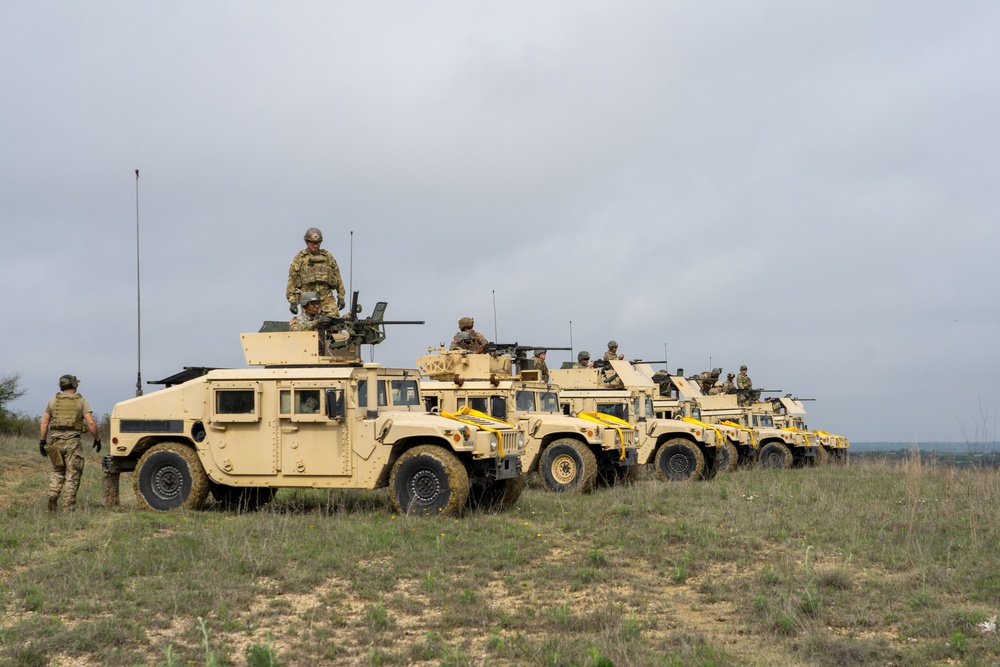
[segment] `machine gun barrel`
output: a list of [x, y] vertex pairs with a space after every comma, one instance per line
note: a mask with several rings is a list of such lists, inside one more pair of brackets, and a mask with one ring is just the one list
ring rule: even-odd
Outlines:
[[637, 359], [629, 360], [629, 363], [634, 364], [640, 363], [645, 364], [664, 364], [668, 363], [667, 360], [651, 360]]

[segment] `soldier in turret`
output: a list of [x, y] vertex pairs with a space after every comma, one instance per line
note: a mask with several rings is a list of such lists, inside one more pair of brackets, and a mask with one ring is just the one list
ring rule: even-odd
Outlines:
[[[65, 488], [64, 511], [71, 512], [75, 510], [76, 498], [84, 466], [84, 457], [82, 452], [81, 437], [84, 432], [89, 432], [94, 439], [93, 448], [99, 453], [102, 446], [96, 422], [93, 418], [91, 407], [85, 398], [76, 392], [80, 380], [73, 375], [67, 374], [59, 378], [60, 392], [48, 402], [42, 417], [40, 427], [39, 453], [49, 458], [53, 466], [48, 493], [48, 511], [57, 512], [59, 499]], [[51, 442], [46, 441], [50, 436]]]
[[618, 342], [614, 340], [608, 340], [608, 348], [603, 357], [604, 361], [616, 360], [620, 360], [624, 359], [624, 354], [618, 354]]
[[735, 377], [734, 373], [731, 372], [727, 374], [727, 380], [723, 383], [722, 388], [722, 394], [735, 394], [737, 390], [735, 385], [733, 381]]
[[470, 317], [463, 317], [458, 320], [459, 332], [454, 335], [450, 348], [450, 350], [463, 350], [479, 354], [484, 352], [489, 341], [484, 336], [474, 330], [474, 319]]
[[316, 292], [320, 299], [320, 311], [325, 315], [337, 318], [345, 307], [345, 289], [337, 263], [329, 251], [319, 248], [323, 238], [320, 230], [314, 227], [307, 230], [304, 237], [306, 248], [297, 254], [290, 263], [288, 282], [286, 288], [286, 299], [289, 303], [289, 309], [292, 314], [298, 314], [301, 295], [307, 292]]
[[533, 355], [535, 368], [539, 373], [539, 377], [542, 382], [549, 382], [550, 377], [548, 368], [545, 359], [548, 352], [544, 349], [536, 349]]
[[748, 405], [754, 402], [759, 398], [760, 392], [754, 392], [752, 382], [747, 373], [747, 366], [743, 364], [740, 368], [740, 373], [737, 377], [737, 393], [739, 405]]
[[709, 395], [713, 386], [714, 386], [721, 374], [721, 368], [716, 367], [709, 371], [701, 372], [694, 378], [698, 383], [703, 394]]
[[327, 326], [331, 323], [329, 316], [321, 314], [321, 300], [318, 294], [314, 292], [306, 292], [301, 295], [300, 303], [303, 311], [289, 322], [289, 329], [292, 331], [312, 331], [318, 328]]
[[582, 351], [578, 353], [577, 368], [589, 368], [593, 366], [590, 360], [590, 353], [587, 351]]

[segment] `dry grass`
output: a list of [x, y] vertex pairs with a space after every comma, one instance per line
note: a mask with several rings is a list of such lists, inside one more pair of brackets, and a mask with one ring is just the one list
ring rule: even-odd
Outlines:
[[707, 482], [666, 485], [645, 474], [636, 485], [579, 496], [551, 494], [530, 485], [513, 511], [502, 515], [471, 513], [459, 520], [395, 517], [383, 492], [354, 493], [280, 492], [268, 510], [240, 516], [215, 510], [159, 514], [139, 510], [123, 475], [123, 508], [110, 512], [100, 507], [100, 477], [95, 457], [88, 460], [77, 514], [50, 516], [43, 510], [47, 468], [29, 440], [0, 440], [0, 510], [3, 514], [0, 556], [0, 663], [18, 665], [274, 664], [289, 665], [335, 664], [516, 665], [821, 665], [996, 664], [1000, 659], [998, 632], [981, 633], [979, 626], [1000, 608], [1000, 475], [994, 470], [953, 470], [912, 458], [900, 466], [883, 463], [786, 471], [742, 471]]

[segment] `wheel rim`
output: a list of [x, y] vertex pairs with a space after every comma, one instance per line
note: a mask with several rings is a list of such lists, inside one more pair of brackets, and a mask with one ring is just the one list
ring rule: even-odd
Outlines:
[[561, 454], [553, 460], [551, 467], [552, 478], [559, 484], [568, 484], [575, 480], [578, 474], [578, 467], [576, 462], [573, 457], [567, 454]]
[[164, 465], [157, 469], [152, 479], [152, 489], [159, 498], [166, 500], [171, 500], [177, 498], [180, 494], [182, 490], [182, 474], [179, 468], [173, 465]]
[[674, 475], [685, 476], [689, 474], [692, 467], [686, 455], [682, 453], [672, 453], [667, 460], [667, 470], [670, 475]]
[[421, 504], [429, 504], [437, 498], [441, 491], [442, 486], [439, 478], [433, 471], [426, 469], [421, 469], [412, 476], [409, 483], [409, 490], [414, 500]]

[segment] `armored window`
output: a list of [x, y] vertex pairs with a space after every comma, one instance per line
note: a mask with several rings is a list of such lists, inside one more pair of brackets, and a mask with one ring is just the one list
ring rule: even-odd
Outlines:
[[700, 408], [696, 406], [692, 406], [689, 410], [690, 414], [689, 416], [694, 419], [701, 421], [702, 417]]
[[305, 414], [310, 415], [319, 414], [320, 410], [320, 393], [319, 389], [310, 389], [306, 390], [295, 390], [295, 410], [296, 414]]
[[536, 412], [536, 396], [535, 392], [526, 390], [521, 390], [516, 392], [515, 401], [516, 409], [519, 411], [523, 411]]
[[540, 411], [551, 413], [559, 413], [559, 405], [558, 394], [554, 392], [542, 392], [539, 397], [540, 399]]
[[600, 413], [614, 416], [627, 421], [628, 419], [628, 408], [626, 404], [619, 403], [603, 404], [598, 403], [596, 406], [596, 411]]
[[773, 428], [774, 426], [773, 421], [771, 415], [755, 415], [755, 422], [758, 427], [767, 428]]
[[215, 413], [222, 415], [251, 414], [255, 413], [255, 392], [252, 390], [219, 390], [216, 392]]
[[424, 395], [424, 404], [426, 412], [436, 412], [440, 410], [439, 399], [437, 396], [432, 396]]
[[418, 387], [416, 380], [391, 380], [391, 392], [393, 405], [402, 406], [415, 406], [420, 404], [420, 399]]
[[[387, 406], [386, 382], [381, 380], [376, 382], [377, 400], [378, 407], [383, 407]], [[367, 407], [367, 380], [360, 380], [358, 383], [358, 403], [359, 407]]]
[[489, 402], [487, 397], [477, 396], [469, 397], [467, 404], [470, 409], [489, 414]]

